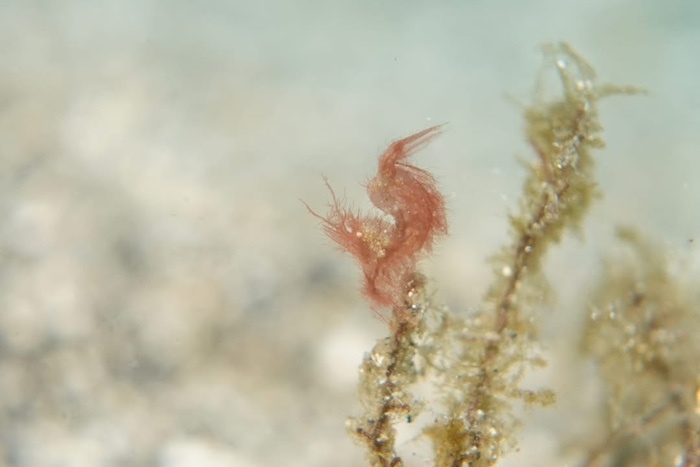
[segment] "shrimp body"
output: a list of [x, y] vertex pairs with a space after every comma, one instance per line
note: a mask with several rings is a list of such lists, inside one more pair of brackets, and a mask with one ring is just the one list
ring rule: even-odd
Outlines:
[[373, 306], [380, 308], [403, 306], [407, 287], [413, 280], [420, 255], [431, 251], [435, 236], [447, 234], [447, 225], [444, 198], [437, 188], [434, 177], [426, 171], [408, 163], [407, 159], [432, 139], [438, 135], [439, 125], [394, 142], [380, 157], [377, 175], [369, 181], [366, 188], [371, 201], [385, 216], [362, 215], [341, 205], [327, 182], [332, 198], [329, 214], [325, 217], [313, 214], [322, 219], [326, 234], [343, 249], [355, 257], [362, 269], [364, 276], [363, 293]]

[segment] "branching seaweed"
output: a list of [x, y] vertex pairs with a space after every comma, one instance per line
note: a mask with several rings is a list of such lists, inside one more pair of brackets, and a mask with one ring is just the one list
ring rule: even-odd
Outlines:
[[[322, 221], [326, 234], [356, 259], [363, 273], [363, 293], [376, 313], [389, 325], [390, 336], [380, 340], [364, 359], [360, 369], [359, 394], [365, 413], [348, 421], [349, 431], [366, 449], [371, 466], [383, 467], [404, 465], [396, 445], [397, 425], [417, 420], [423, 407], [429, 406], [432, 420], [421, 420], [422, 432], [432, 443], [435, 466], [493, 466], [518, 442], [513, 434], [519, 422], [514, 415], [514, 403], [549, 405], [555, 402], [553, 390], [524, 388], [520, 382], [527, 369], [546, 364], [538, 347], [537, 314], [549, 304], [550, 289], [541, 269], [544, 257], [569, 231], [577, 232], [599, 192], [594, 176], [593, 152], [604, 147], [598, 115], [598, 101], [611, 95], [637, 93], [639, 89], [600, 84], [592, 67], [566, 43], [547, 46], [545, 54], [558, 76], [562, 90], [559, 99], [539, 100], [525, 109], [525, 134], [535, 157], [526, 165], [527, 175], [518, 211], [509, 217], [512, 242], [493, 257], [494, 279], [477, 314], [466, 316], [434, 307], [427, 298], [425, 277], [416, 270], [419, 259], [430, 252], [436, 238], [447, 233], [445, 202], [431, 174], [407, 162], [414, 153], [438, 134], [440, 127], [432, 127], [395, 142], [380, 157], [377, 174], [366, 186], [369, 197], [380, 214], [364, 214], [348, 209], [328, 185], [332, 199], [327, 216], [311, 213]], [[700, 345], [691, 333], [700, 330], [698, 311], [664, 268], [661, 256], [629, 229], [620, 234], [634, 249], [636, 262], [611, 262], [594, 301], [596, 311], [586, 334], [586, 350], [599, 364], [609, 393], [607, 411], [611, 429], [603, 444], [591, 447], [585, 465], [670, 465], [669, 459], [682, 466], [700, 466]], [[418, 401], [411, 390], [420, 380], [430, 382], [435, 390]]]
[[604, 442], [592, 449], [585, 466], [613, 465], [617, 466], [660, 465], [700, 466], [700, 342], [697, 335], [700, 325], [696, 291], [670, 272], [667, 259], [660, 249], [646, 241], [632, 228], [619, 228], [618, 236], [628, 248], [626, 254], [608, 258], [604, 275], [592, 297], [590, 320], [585, 331], [584, 350], [598, 362], [606, 390], [605, 411], [609, 429]]
[[[493, 258], [496, 279], [486, 295], [483, 310], [478, 316], [462, 325], [462, 335], [450, 335], [449, 339], [461, 339], [461, 351], [447, 370], [442, 387], [446, 394], [448, 414], [425, 431], [433, 439], [438, 465], [494, 465], [502, 454], [509, 441], [509, 434], [515, 424], [509, 408], [512, 398], [548, 406], [555, 401], [552, 390], [531, 391], [520, 388], [519, 382], [527, 364], [541, 365], [545, 362], [535, 354], [536, 330], [533, 309], [541, 306], [548, 296], [547, 285], [541, 275], [542, 258], [551, 246], [559, 242], [565, 230], [577, 230], [597, 193], [593, 172], [592, 150], [603, 148], [597, 106], [600, 99], [611, 94], [629, 92], [631, 89], [599, 84], [592, 68], [566, 44], [548, 47], [546, 53], [555, 65], [563, 86], [563, 97], [553, 102], [537, 103], [525, 111], [527, 138], [537, 158], [527, 168], [529, 172], [520, 204], [520, 213], [509, 218], [514, 242]], [[442, 349], [446, 336], [442, 328], [432, 345]], [[471, 336], [482, 336], [481, 339], [465, 339], [464, 329]]]

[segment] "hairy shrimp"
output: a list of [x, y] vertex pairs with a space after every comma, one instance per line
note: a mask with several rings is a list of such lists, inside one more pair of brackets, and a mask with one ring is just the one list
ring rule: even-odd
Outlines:
[[351, 254], [361, 267], [364, 277], [363, 293], [373, 306], [379, 308], [403, 306], [407, 290], [415, 279], [417, 263], [421, 255], [430, 252], [436, 237], [448, 233], [444, 197], [437, 189], [435, 179], [430, 173], [407, 162], [408, 158], [438, 135], [441, 126], [434, 126], [392, 143], [380, 157], [376, 176], [367, 183], [366, 188], [371, 201], [384, 215], [364, 215], [358, 211], [354, 212], [339, 201], [327, 180], [326, 184], [331, 194], [330, 210], [326, 216], [320, 216], [309, 208], [312, 214], [322, 220], [325, 233], [343, 250]]

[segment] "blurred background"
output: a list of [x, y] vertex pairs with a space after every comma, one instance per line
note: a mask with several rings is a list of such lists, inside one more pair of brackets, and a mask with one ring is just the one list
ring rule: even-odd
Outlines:
[[[531, 156], [522, 136], [522, 104], [531, 102], [542, 63], [541, 45], [566, 39], [596, 67], [603, 82], [644, 86], [649, 96], [609, 98], [600, 107], [609, 148], [599, 154], [598, 173], [604, 197], [591, 214], [581, 240], [569, 239], [551, 253], [548, 269], [559, 302], [542, 312], [543, 342], [551, 367], [534, 379], [559, 391], [557, 407], [526, 414], [519, 450], [502, 465], [562, 465], [582, 452], [595, 426], [596, 389], [589, 368], [576, 359], [577, 333], [586, 316], [585, 289], [593, 283], [616, 223], [633, 224], [660, 241], [687, 267], [700, 271], [700, 161], [700, 3], [692, 0], [402, 1], [173, 1], [1, 0], [0, 5], [0, 466], [363, 466], [363, 454], [345, 434], [345, 419], [360, 412], [355, 395], [357, 368], [365, 351], [388, 332], [358, 295], [359, 275], [351, 259], [335, 251], [299, 199], [323, 213], [329, 197], [322, 176], [360, 209], [369, 205], [361, 184], [374, 173], [378, 154], [393, 140], [438, 123], [449, 122], [443, 135], [418, 155], [418, 164], [434, 172], [448, 198], [452, 232], [425, 264], [437, 301], [459, 314], [476, 310], [492, 274], [486, 258], [507, 241], [507, 213], [515, 209], [524, 173], [517, 159]], [[401, 448], [408, 465], [428, 465], [428, 441], [407, 442]]]

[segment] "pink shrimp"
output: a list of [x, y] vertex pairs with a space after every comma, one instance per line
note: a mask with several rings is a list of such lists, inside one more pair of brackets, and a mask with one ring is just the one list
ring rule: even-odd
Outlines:
[[309, 208], [310, 212], [323, 221], [326, 234], [344, 250], [353, 255], [361, 267], [364, 275], [363, 293], [373, 306], [378, 308], [403, 306], [407, 287], [415, 277], [417, 262], [420, 256], [431, 251], [436, 236], [447, 234], [447, 226], [444, 197], [437, 189], [435, 180], [431, 174], [408, 163], [407, 159], [439, 134], [440, 126], [434, 126], [393, 143], [380, 157], [377, 175], [366, 184], [367, 191], [373, 204], [392, 220], [386, 220], [381, 217], [353, 212], [340, 203], [327, 180], [332, 199], [329, 212], [326, 217], [320, 216]]

